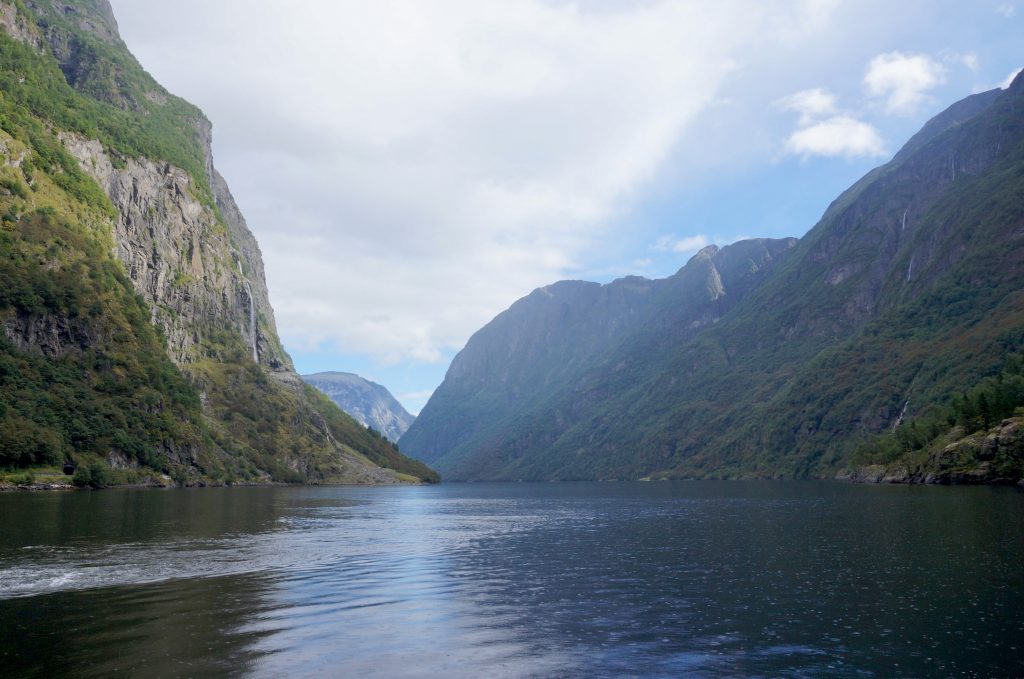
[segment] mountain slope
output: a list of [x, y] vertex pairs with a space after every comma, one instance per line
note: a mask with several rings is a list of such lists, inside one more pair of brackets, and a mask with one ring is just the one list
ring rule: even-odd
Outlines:
[[[502, 413], [476, 424], [485, 437], [461, 437], [457, 431], [470, 399], [498, 398], [490, 385], [474, 395], [474, 381], [454, 367], [402, 442], [404, 448], [434, 464], [451, 478], [513, 478], [766, 477], [829, 476], [844, 465], [856, 444], [991, 374], [1024, 340], [1024, 301], [1021, 263], [1024, 250], [1024, 80], [1019, 76], [1008, 90], [974, 95], [936, 117], [889, 163], [869, 173], [835, 201], [820, 221], [762, 281], [714, 323], [688, 336], [678, 320], [667, 328], [647, 325], [597, 364], [572, 377], [572, 385], [538, 395], [545, 407], [521, 406], [514, 424]], [[532, 343], [539, 336], [530, 326], [504, 327], [509, 343]], [[483, 330], [464, 349], [466, 356], [480, 353]], [[529, 369], [511, 360], [501, 369], [510, 372]], [[455, 428], [452, 438], [423, 434]]]
[[[51, 464], [70, 458], [107, 463], [123, 471], [123, 481], [165, 472], [183, 481], [304, 481], [387, 482], [436, 476], [373, 435], [301, 382], [278, 340], [259, 249], [211, 158], [211, 125], [197, 108], [167, 92], [142, 69], [118, 36], [114, 17], [106, 0], [0, 1], [0, 212], [5, 213], [0, 243], [6, 254], [3, 276], [15, 293], [0, 298], [0, 357], [9, 368], [0, 373], [0, 426], [5, 432], [33, 431], [33, 437], [5, 437], [0, 465]], [[62, 385], [55, 402], [48, 393], [56, 382]], [[80, 418], [62, 419], [61, 412], [80, 413]]]
[[301, 376], [303, 380], [321, 391], [343, 410], [365, 426], [373, 428], [392, 441], [398, 441], [415, 419], [394, 397], [386, 388], [352, 373], [336, 372], [322, 372]]
[[[477, 333], [454, 360], [445, 380], [400, 442], [419, 457], [461, 476], [489, 465], [502, 465], [505, 461], [486, 457], [492, 451], [500, 451], [509, 432], [523, 431], [530, 441], [526, 444], [542, 447], [554, 441], [568, 414], [565, 407], [580, 408], [579, 390], [591, 373], [622, 374], [618, 357], [630, 347], [642, 347], [658, 337], [665, 341], [683, 341], [710, 327], [763, 281], [768, 272], [787, 256], [796, 239], [742, 241], [722, 249], [710, 245], [692, 258], [676, 275], [659, 281], [630, 276], [607, 285], [568, 280], [532, 292]], [[550, 416], [555, 421], [536, 426]]]

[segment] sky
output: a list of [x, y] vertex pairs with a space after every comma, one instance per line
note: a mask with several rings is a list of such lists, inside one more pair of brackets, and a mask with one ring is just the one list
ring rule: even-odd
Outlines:
[[870, 169], [888, 160], [929, 118], [968, 94], [1003, 86], [1024, 62], [1024, 0], [761, 0], [290, 0], [111, 0], [125, 42], [158, 82], [201, 107], [214, 125], [214, 158], [261, 245], [280, 336], [300, 372], [350, 371], [387, 386], [413, 414], [423, 407], [453, 358], [475, 331], [532, 289], [568, 278], [606, 282], [625, 275], [668, 277], [702, 247], [753, 237], [803, 236], [837, 195]]

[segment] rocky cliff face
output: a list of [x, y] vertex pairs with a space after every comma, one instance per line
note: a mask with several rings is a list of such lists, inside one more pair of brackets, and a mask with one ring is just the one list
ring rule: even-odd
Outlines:
[[43, 38], [35, 24], [22, 14], [18, 10], [13, 4], [3, 3], [0, 7], [0, 28], [8, 35], [17, 40], [26, 44], [39, 51], [43, 51], [44, 45]]
[[233, 240], [211, 208], [200, 203], [194, 195], [191, 176], [181, 168], [143, 158], [124, 160], [121, 169], [116, 169], [100, 142], [65, 133], [62, 139], [71, 153], [106, 192], [118, 213], [115, 225], [117, 252], [129, 276], [152, 309], [153, 320], [167, 338], [171, 357], [178, 364], [192, 363], [204, 355], [203, 342], [230, 325], [252, 349], [254, 360], [259, 360], [258, 306], [241, 255], [233, 244]]
[[[107, 0], [31, 0], [24, 5], [0, 1], [0, 48], [4, 62], [5, 125], [2, 206], [9, 211], [3, 224], [23, 239], [7, 241], [15, 261], [5, 273], [26, 291], [19, 297], [0, 299], [0, 315], [11, 352], [38, 352], [53, 361], [73, 353], [76, 361], [90, 361], [74, 379], [83, 382], [76, 393], [86, 398], [107, 368], [93, 359], [113, 322], [100, 322], [110, 314], [133, 315], [145, 308], [150, 323], [102, 349], [127, 356], [141, 342], [163, 356], [147, 355], [154, 362], [170, 360], [192, 385], [196, 399], [184, 393], [182, 409], [161, 434], [159, 408], [149, 403], [154, 418], [122, 432], [113, 448], [99, 425], [89, 427], [88, 450], [112, 460], [131, 459], [154, 468], [173, 462], [182, 474], [216, 479], [384, 482], [436, 477], [429, 469], [401, 455], [303, 384], [279, 342], [259, 248], [211, 155], [211, 125], [199, 110], [167, 92], [142, 69], [118, 36], [116, 22]], [[71, 292], [70, 266], [93, 267], [92, 277], [105, 283], [85, 295]], [[134, 438], [165, 440], [164, 449], [175, 448], [177, 437], [194, 453], [171, 460], [151, 454], [153, 442], [131, 443]], [[73, 455], [79, 447], [71, 430], [57, 432], [58, 447]], [[103, 243], [109, 243], [124, 271], [104, 261]], [[139, 298], [116, 298], [119, 281], [132, 287]], [[48, 262], [31, 259], [34, 251], [67, 253]], [[72, 255], [66, 244], [71, 237], [88, 252]], [[22, 408], [17, 421], [44, 416]], [[116, 411], [128, 406], [119, 401], [109, 406]], [[30, 247], [30, 234], [42, 239]]]
[[83, 169], [101, 185], [118, 212], [115, 227], [117, 253], [134, 284], [152, 308], [153, 320], [167, 338], [171, 357], [177, 364], [188, 364], [205, 357], [216, 357], [218, 339], [228, 327], [237, 331], [254, 361], [280, 373], [294, 372], [277, 339], [275, 322], [266, 287], [261, 253], [223, 178], [211, 168], [210, 180], [221, 215], [199, 201], [193, 179], [183, 169], [144, 158], [122, 160], [118, 169], [100, 142], [65, 133], [61, 139]]
[[[933, 119], [891, 162], [869, 173], [836, 200], [816, 226], [778, 261], [774, 257], [739, 295], [722, 261], [736, 249], [702, 253], [668, 282], [624, 281], [607, 289], [579, 284], [552, 286], [523, 299], [478, 333], [453, 363], [446, 379], [401, 442], [404, 448], [437, 465], [451, 479], [523, 479], [832, 476], [859, 442], [989, 374], [1024, 343], [1024, 202], [1024, 76], [1008, 88], [969, 97]], [[757, 258], [743, 254], [735, 271], [755, 270]], [[681, 285], [689, 294], [657, 294]], [[614, 326], [635, 324], [632, 330], [620, 333]]]
[[302, 379], [325, 394], [344, 411], [350, 415], [363, 425], [374, 429], [392, 441], [398, 441], [415, 419], [394, 397], [386, 388], [352, 373], [336, 372], [323, 372], [309, 375], [303, 375]]

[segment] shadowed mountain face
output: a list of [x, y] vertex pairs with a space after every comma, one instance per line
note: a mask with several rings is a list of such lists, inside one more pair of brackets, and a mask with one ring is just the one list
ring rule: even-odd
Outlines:
[[387, 388], [351, 373], [339, 372], [322, 372], [301, 377], [304, 381], [320, 390], [343, 410], [365, 426], [375, 429], [392, 441], [398, 441], [415, 419], [394, 397]]
[[655, 282], [631, 277], [606, 286], [568, 281], [533, 292], [479, 331], [456, 358], [443, 383], [401, 442], [404, 449], [436, 466], [452, 479], [587, 479], [659, 477], [793, 477], [834, 475], [861, 441], [993, 373], [1024, 341], [1024, 82], [1019, 76], [1011, 87], [968, 97], [933, 119], [889, 163], [870, 172], [835, 201], [817, 225], [800, 241], [749, 241], [699, 253], [675, 276]]
[[593, 375], [607, 370], [616, 375], [624, 371], [617, 358], [653, 343], [686, 341], [715, 324], [764, 280], [765, 275], [796, 245], [796, 239], [743, 241], [721, 249], [711, 245], [697, 254], [676, 275], [660, 281], [630, 276], [607, 285], [567, 280], [532, 292], [477, 333], [454, 361], [445, 380], [422, 413], [427, 425], [414, 423], [402, 441], [426, 459], [448, 461], [484, 450], [503, 428], [529, 427], [528, 419], [541, 420], [559, 403], [573, 403], [578, 387]]

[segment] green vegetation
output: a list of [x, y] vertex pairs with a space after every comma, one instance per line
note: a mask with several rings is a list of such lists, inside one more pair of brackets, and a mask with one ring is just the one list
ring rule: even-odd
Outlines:
[[[893, 430], [882, 434], [861, 445], [851, 458], [851, 464], [856, 466], [901, 464], [909, 468], [916, 468], [926, 465], [929, 456], [949, 443], [987, 432], [1007, 418], [1024, 416], [1024, 358], [1018, 355], [1010, 358], [1001, 372], [986, 379], [972, 389], [948, 398], [946, 404], [933, 406], [920, 415], [903, 422]], [[992, 458], [996, 473], [1000, 478], [1015, 479], [1024, 478], [1024, 449], [1003, 446], [995, 452]], [[961, 467], [976, 466], [982, 459], [957, 460]]]
[[191, 274], [187, 274], [182, 271], [177, 271], [172, 281], [172, 285], [175, 287], [183, 287], [195, 282], [195, 278]]
[[398, 448], [374, 429], [365, 427], [344, 412], [320, 391], [309, 385], [303, 385], [305, 395], [320, 415], [324, 417], [334, 436], [339, 439], [348, 441], [372, 462], [376, 465], [395, 470], [407, 477], [414, 477], [430, 483], [438, 483], [441, 476], [421, 462], [401, 454]]
[[[48, 128], [29, 110], [8, 93], [6, 80], [14, 76], [5, 70], [0, 70], [0, 128], [16, 140], [22, 143], [33, 153], [21, 162], [21, 174], [30, 187], [36, 179], [36, 170], [47, 174], [55, 184], [77, 201], [102, 211], [109, 216], [114, 216], [114, 209], [100, 188], [79, 167], [77, 162]], [[17, 178], [6, 177], [2, 186], [7, 194], [24, 200], [29, 194]], [[0, 64], [6, 49], [27, 50], [28, 48], [0, 33]], [[30, 51], [35, 58], [39, 57]]]
[[171, 363], [150, 321], [148, 310], [112, 256], [109, 236], [60, 217], [54, 209], [33, 211], [0, 231], [0, 319], [13, 335], [42, 346], [20, 349], [6, 333], [0, 333], [0, 468], [58, 464], [82, 452], [103, 455], [114, 449], [143, 465], [161, 471], [169, 464], [164, 452], [168, 447], [197, 444], [199, 437], [200, 406], [197, 392]]
[[356, 457], [363, 457], [371, 463], [428, 481], [437, 482], [440, 478], [423, 464], [402, 455], [386, 440], [374, 435], [314, 389], [304, 384], [300, 393], [278, 383], [262, 369], [245, 360], [248, 348], [238, 342], [217, 360], [205, 360], [194, 366], [194, 375], [208, 399], [209, 423], [214, 442], [237, 462], [237, 475], [244, 480], [257, 480], [268, 471], [275, 480], [290, 482], [316, 481], [325, 482], [345, 480], [348, 474], [337, 454], [339, 444]]
[[[165, 161], [184, 169], [192, 176], [198, 197], [207, 205], [213, 204], [205, 166], [205, 149], [198, 128], [206, 123], [201, 111], [187, 102], [168, 93], [147, 74], [119, 40], [108, 41], [77, 28], [63, 13], [50, 8], [37, 19], [52, 43], [62, 46], [68, 55], [63, 65], [0, 31], [0, 127], [33, 147], [44, 167], [58, 167], [69, 176], [68, 190], [82, 189], [85, 185], [76, 178], [80, 172], [73, 160], [69, 163], [61, 146], [52, 144], [38, 132], [40, 119], [48, 121], [58, 128], [100, 140], [112, 156], [141, 157]], [[41, 6], [48, 8], [49, 2], [42, 1]]]
[[114, 479], [109, 466], [98, 460], [94, 460], [86, 464], [80, 464], [73, 475], [73, 482], [75, 486], [82, 487], [88, 487], [99, 489], [113, 485]]

